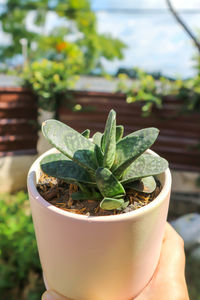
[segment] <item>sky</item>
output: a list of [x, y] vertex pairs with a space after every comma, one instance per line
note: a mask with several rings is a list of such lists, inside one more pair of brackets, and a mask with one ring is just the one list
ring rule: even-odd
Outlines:
[[[124, 57], [123, 61], [107, 62], [103, 63], [110, 72], [121, 66], [126, 67], [136, 66], [144, 69], [147, 71], [162, 71], [165, 75], [186, 77], [194, 75], [196, 71], [194, 71], [192, 58], [195, 53], [195, 51], [191, 41], [180, 26], [168, 12], [161, 14], [116, 14], [103, 11], [103, 8], [114, 8], [167, 9], [165, 0], [125, 0], [121, 1], [117, 0], [101, 0], [101, 2], [97, 0], [92, 0], [92, 7], [98, 10], [102, 8], [102, 11], [97, 12], [98, 24], [99, 31], [103, 33], [109, 32], [115, 37], [122, 39], [128, 46], [124, 53]], [[192, 30], [196, 33], [198, 27], [200, 31], [200, 0], [172, 0], [171, 2], [176, 9], [199, 9], [199, 14], [181, 14], [181, 16]]]
[[[113, 73], [120, 67], [137, 67], [142, 68], [147, 71], [160, 71], [166, 75], [175, 76], [179, 76], [185, 78], [195, 74], [192, 58], [195, 53], [195, 51], [191, 41], [181, 27], [174, 19], [169, 12], [159, 14], [145, 13], [141, 14], [135, 13], [127, 13], [119, 12], [111, 13], [109, 9], [168, 9], [164, 0], [125, 0], [121, 1], [117, 0], [91, 0], [92, 8], [96, 11], [99, 33], [109, 33], [114, 37], [121, 39], [128, 47], [124, 52], [124, 59], [120, 61], [116, 60], [112, 62], [103, 61], [104, 66], [107, 71]], [[170, 0], [176, 9], [198, 9], [199, 13], [193, 14], [187, 14], [181, 13], [181, 17], [185, 20], [189, 27], [196, 33], [198, 28], [200, 29], [200, 0]], [[48, 17], [46, 28], [49, 28], [53, 24], [58, 21], [51, 12]], [[10, 39], [8, 35], [3, 34], [0, 25], [0, 43], [7, 44]], [[27, 27], [33, 28], [32, 20], [34, 16], [30, 14], [27, 20]], [[1, 4], [7, 0], [0, 0]]]

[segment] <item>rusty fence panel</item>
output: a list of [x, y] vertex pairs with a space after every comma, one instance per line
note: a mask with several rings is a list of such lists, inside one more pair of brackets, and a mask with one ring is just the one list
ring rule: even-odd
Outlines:
[[10, 155], [14, 155], [37, 154], [37, 142], [38, 138], [37, 131], [37, 107], [35, 99], [31, 91], [25, 88], [19, 87], [11, 87], [7, 88], [0, 88], [0, 157]]
[[[154, 126], [160, 129], [160, 134], [158, 139], [152, 149], [167, 159], [170, 163], [170, 167], [178, 170], [193, 171], [200, 172], [200, 114], [194, 112], [190, 114], [179, 114], [181, 107], [181, 101], [176, 100], [171, 97], [165, 97], [164, 100], [163, 108], [159, 110], [157, 109], [148, 117], [141, 117], [141, 104], [137, 103], [128, 104], [126, 102], [124, 94], [118, 94], [98, 92], [82, 92], [76, 92], [70, 97], [64, 101], [62, 101], [58, 109], [58, 115], [60, 120], [65, 123], [74, 128], [80, 132], [88, 128], [92, 129], [92, 134], [96, 131], [103, 131], [107, 114], [111, 108], [115, 109], [117, 113], [117, 123], [125, 126], [126, 130], [125, 134], [128, 134], [134, 131], [142, 128]], [[77, 103], [82, 107], [81, 111], [72, 111], [72, 109]]]

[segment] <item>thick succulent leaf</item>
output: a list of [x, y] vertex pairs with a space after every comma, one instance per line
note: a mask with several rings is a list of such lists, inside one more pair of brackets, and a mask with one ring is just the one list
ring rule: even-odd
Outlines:
[[88, 194], [88, 196], [91, 192], [91, 188], [95, 188], [93, 187], [91, 187], [91, 186], [84, 183], [81, 183], [80, 180], [77, 184], [79, 188], [84, 194]]
[[116, 125], [116, 144], [118, 142], [122, 139], [124, 131], [124, 127], [122, 125], [118, 125], [117, 127]]
[[101, 148], [101, 141], [103, 134], [99, 132], [97, 132], [93, 135], [92, 140], [93, 142]]
[[104, 135], [105, 148], [104, 153], [103, 166], [106, 168], [110, 169], [113, 164], [115, 158], [116, 144], [116, 112], [113, 110], [112, 109], [109, 113], [105, 128]]
[[89, 139], [90, 135], [90, 131], [91, 130], [87, 129], [85, 130], [81, 133], [85, 138]]
[[75, 192], [71, 194], [72, 199], [75, 200], [88, 200], [89, 199], [88, 194], [81, 191], [77, 191], [79, 192]]
[[91, 178], [90, 174], [84, 169], [74, 162], [69, 159], [64, 155], [60, 153], [55, 153], [57, 154], [51, 154], [46, 156], [41, 160], [40, 165], [43, 172], [50, 176], [51, 176], [64, 180], [69, 183], [74, 183], [81, 182], [86, 184], [93, 185], [95, 186], [96, 184]]
[[117, 210], [122, 210], [126, 208], [129, 204], [131, 202], [127, 201], [123, 203], [121, 207], [117, 208]]
[[[118, 125], [117, 127], [116, 125], [116, 143], [120, 141], [122, 139], [124, 131], [124, 127], [122, 125]], [[105, 140], [104, 135], [102, 135], [101, 140], [101, 148], [104, 153], [105, 150]]]
[[101, 193], [104, 197], [114, 197], [118, 195], [125, 195], [125, 191], [122, 185], [111, 172], [109, 169], [105, 168], [98, 168], [96, 172], [96, 183]]
[[141, 192], [147, 193], [151, 193], [155, 190], [156, 186], [156, 182], [153, 176], [149, 176], [147, 177], [140, 179], [142, 180], [137, 180], [128, 184], [127, 187], [135, 190]]
[[75, 200], [100, 200], [102, 199], [102, 195], [100, 193], [90, 194], [85, 193], [81, 191], [77, 191], [79, 192], [72, 193], [72, 199]]
[[103, 165], [103, 159], [104, 157], [102, 152], [99, 146], [96, 144], [95, 147], [95, 152], [96, 162], [99, 167], [102, 167]]
[[158, 129], [154, 128], [148, 128], [140, 130], [139, 130], [135, 132], [128, 135], [118, 142], [116, 146], [116, 153], [115, 160], [112, 167], [112, 171], [114, 175], [118, 178], [120, 178], [123, 173], [133, 162], [135, 160], [150, 147], [155, 141], [158, 135], [159, 131]]
[[149, 154], [145, 153], [135, 160], [124, 173], [121, 182], [123, 185], [127, 183], [131, 182], [144, 177], [152, 176], [160, 174], [165, 171], [168, 167], [168, 162], [163, 158]]
[[123, 206], [124, 202], [124, 200], [122, 199], [117, 199], [105, 197], [101, 202], [100, 205], [101, 208], [105, 210], [110, 210], [117, 209]]
[[101, 149], [104, 154], [105, 148], [105, 138], [104, 134], [102, 134], [101, 143]]
[[92, 174], [94, 174], [94, 171], [97, 167], [96, 163], [94, 150], [95, 146], [90, 140], [86, 138], [76, 131], [63, 123], [56, 120], [48, 120], [43, 123], [42, 127], [42, 131], [44, 135], [53, 146], [54, 146], [61, 152], [69, 158], [73, 160], [81, 166], [86, 169]]

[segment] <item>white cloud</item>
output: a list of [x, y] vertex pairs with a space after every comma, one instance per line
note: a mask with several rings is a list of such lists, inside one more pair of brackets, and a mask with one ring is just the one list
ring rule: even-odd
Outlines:
[[[122, 39], [129, 47], [125, 52], [125, 58], [121, 61], [115, 61], [114, 63], [104, 62], [105, 65], [108, 69], [113, 71], [120, 66], [130, 67], [135, 66], [141, 67], [147, 70], [160, 70], [166, 74], [173, 76], [178, 73], [185, 77], [189, 76], [194, 74], [194, 70], [190, 67], [192, 66], [191, 59], [195, 51], [191, 41], [180, 26], [169, 13], [158, 15], [114, 15], [105, 12], [103, 13], [98, 13], [98, 19], [99, 31], [104, 33], [109, 31], [113, 36]], [[200, 27], [199, 15], [184, 15], [185, 20], [190, 26], [192, 28]], [[161, 2], [162, 1], [155, 0], [151, 1], [143, 0], [140, 4], [151, 3], [152, 6]], [[193, 1], [190, 2], [194, 5], [198, 1]], [[127, 0], [126, 2], [131, 2]], [[174, 2], [179, 2], [174, 0]]]

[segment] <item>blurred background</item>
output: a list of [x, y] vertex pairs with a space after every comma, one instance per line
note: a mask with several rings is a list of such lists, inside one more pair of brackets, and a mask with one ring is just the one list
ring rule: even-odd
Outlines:
[[184, 239], [187, 257], [186, 276], [191, 300], [200, 300], [199, 280], [200, 276], [200, 20], [200, 0], [155, 0], [125, 1], [69, 0], [62, 1], [52, 0], [35, 1], [31, 0], [0, 0], [0, 295], [1, 299], [39, 300], [44, 289], [26, 188], [26, 178], [29, 167], [37, 156], [50, 148], [41, 136], [40, 127], [42, 121], [49, 118], [56, 118], [81, 132], [87, 128], [97, 131], [103, 131], [107, 113], [113, 107], [117, 113], [117, 123], [125, 126], [126, 134], [144, 127], [154, 126], [160, 129], [159, 141], [151, 148], [169, 161], [173, 179], [172, 193], [169, 214], [169, 220]]

